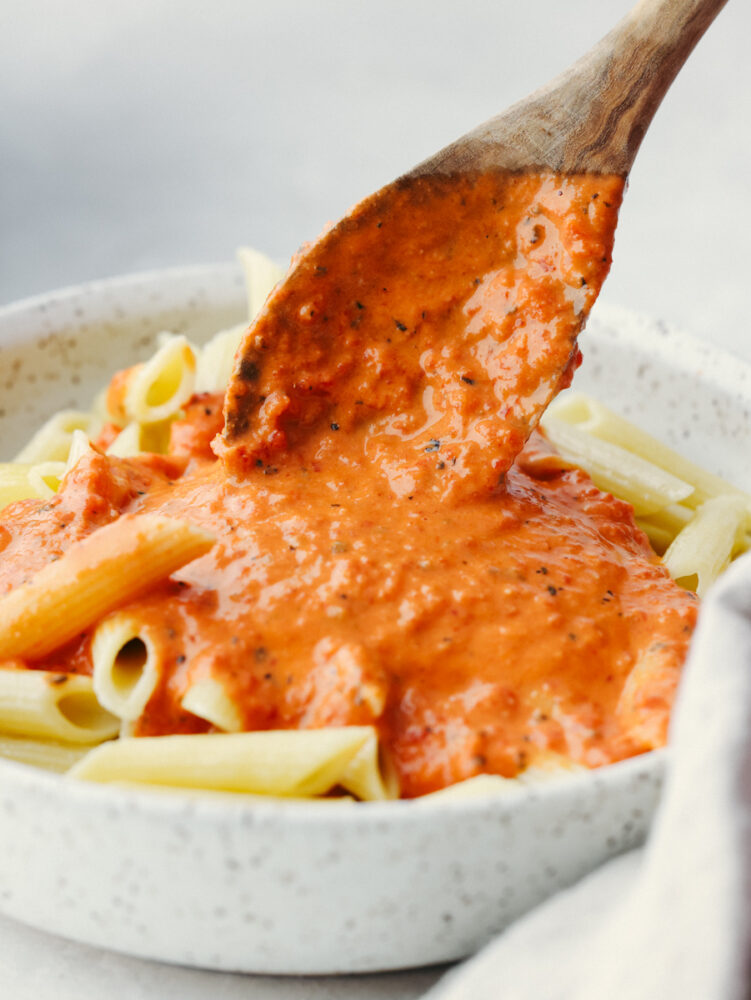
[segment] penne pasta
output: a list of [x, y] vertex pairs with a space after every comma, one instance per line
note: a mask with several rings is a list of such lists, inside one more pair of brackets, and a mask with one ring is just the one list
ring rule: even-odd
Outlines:
[[125, 426], [119, 433], [112, 443], [107, 449], [106, 453], [109, 455], [123, 458], [132, 457], [142, 453], [147, 450], [141, 445], [144, 427], [140, 423], [133, 421]]
[[54, 496], [66, 471], [65, 463], [57, 461], [46, 461], [33, 464], [23, 463], [0, 463], [0, 509], [18, 500], [37, 498], [45, 499]]
[[169, 441], [170, 421], [152, 424], [141, 424], [133, 420], [122, 429], [107, 450], [108, 455], [124, 458], [133, 457], [147, 452], [159, 454], [166, 453]]
[[748, 509], [743, 496], [731, 495], [714, 497], [700, 506], [695, 516], [676, 537], [664, 555], [664, 563], [673, 578], [703, 596], [709, 587], [729, 563], [738, 546], [743, 542], [748, 520]]
[[276, 284], [284, 275], [284, 271], [268, 257], [262, 253], [250, 247], [242, 247], [237, 250], [237, 255], [243, 269], [248, 302], [248, 317], [251, 322], [262, 307], [266, 299]]
[[501, 795], [518, 794], [526, 789], [558, 778], [562, 776], [586, 771], [586, 768], [576, 765], [559, 754], [540, 754], [529, 767], [514, 778], [507, 778], [493, 774], [479, 774], [422, 797], [417, 802], [443, 801], [456, 799], [461, 800], [484, 797], [490, 795]]
[[97, 743], [115, 736], [119, 728], [119, 721], [98, 703], [90, 677], [23, 669], [0, 669], [0, 733], [72, 743]]
[[231, 375], [235, 356], [247, 326], [242, 324], [216, 334], [201, 350], [197, 358], [195, 391], [217, 393], [224, 391]]
[[543, 421], [543, 427], [550, 421], [574, 426], [587, 434], [622, 448], [671, 473], [693, 486], [693, 492], [687, 496], [685, 503], [694, 508], [711, 497], [730, 494], [743, 496], [751, 512], [751, 497], [728, 482], [690, 461], [652, 436], [610, 410], [598, 401], [582, 393], [570, 393], [552, 402]]
[[660, 525], [652, 523], [649, 518], [637, 519], [637, 524], [646, 534], [651, 546], [658, 555], [663, 555], [675, 537], [675, 533]]
[[86, 433], [77, 429], [73, 433], [67, 461], [64, 467], [63, 475], [75, 467], [80, 459], [94, 451], [90, 440]]
[[176, 416], [183, 405], [193, 393], [195, 377], [196, 362], [194, 350], [183, 336], [171, 336], [146, 363], [134, 367], [126, 373], [121, 402], [122, 412], [112, 413], [112, 417], [117, 423], [134, 421], [141, 424], [157, 424]]
[[93, 435], [93, 426], [96, 422], [89, 413], [67, 409], [56, 414], [39, 429], [29, 442], [15, 458], [16, 462], [31, 464], [50, 461], [67, 463], [73, 433], [78, 429], [89, 435]]
[[[378, 738], [374, 730], [357, 753], [344, 768], [337, 784], [361, 800], [381, 800], [398, 798], [398, 780], [392, 768], [383, 765], [380, 759]], [[183, 708], [195, 715], [208, 721], [224, 732], [239, 732], [242, 728], [242, 720], [236, 706], [231, 700], [222, 684], [214, 678], [206, 677], [193, 683], [182, 700]]]
[[52, 497], [57, 491], [66, 472], [66, 463], [55, 461], [39, 462], [31, 466], [28, 475], [30, 485], [35, 491], [34, 495], [46, 499]]
[[[199, 352], [197, 359], [195, 391], [216, 393], [224, 391], [232, 373], [235, 355], [248, 324], [241, 324], [227, 330], [221, 331], [211, 338]], [[252, 321], [263, 305], [270, 292], [283, 275], [283, 270], [265, 255], [249, 247], [238, 249], [238, 256], [244, 273], [248, 305], [248, 320]]]
[[1, 463], [0, 468], [0, 510], [12, 503], [21, 500], [28, 499], [38, 496], [36, 485], [32, 486], [29, 476], [34, 466], [30, 464], [10, 463]]
[[49, 564], [32, 577], [31, 581], [16, 588], [0, 600], [0, 659], [15, 657], [35, 659], [55, 650], [100, 620], [103, 616], [209, 550], [214, 542], [209, 533], [186, 522], [155, 515], [125, 515], [74, 545], [57, 561]]
[[37, 740], [16, 736], [10, 736], [0, 733], [0, 758], [14, 761], [58, 773], [65, 773], [88, 752], [88, 748], [81, 745], [68, 744], [47, 740]]
[[647, 535], [656, 552], [661, 555], [665, 552], [676, 536], [691, 520], [696, 512], [683, 504], [671, 504], [650, 515], [637, 519], [639, 525]]
[[382, 762], [379, 752], [379, 741], [374, 729], [371, 735], [343, 771], [338, 783], [342, 788], [363, 801], [377, 801], [399, 798], [399, 785], [398, 778], [393, 768]]
[[487, 774], [480, 774], [422, 796], [418, 799], [414, 800], [416, 804], [427, 803], [438, 801], [442, 802], [456, 800], [460, 801], [475, 798], [483, 798], [490, 795], [501, 795], [518, 794], [524, 790], [522, 782], [516, 778], [505, 778], [499, 775]]
[[518, 775], [518, 780], [523, 784], [528, 786], [537, 785], [559, 778], [563, 775], [583, 772], [587, 769], [560, 754], [548, 751], [536, 755], [528, 767]]
[[92, 638], [93, 686], [97, 697], [103, 706], [123, 721], [132, 722], [141, 715], [153, 693], [159, 678], [159, 668], [160, 658], [157, 645], [148, 627], [126, 611], [118, 611], [105, 618], [97, 625]]
[[228, 694], [221, 682], [211, 677], [205, 677], [194, 682], [183, 697], [181, 704], [184, 709], [194, 715], [207, 721], [224, 732], [240, 732], [243, 728], [242, 719], [237, 707]]
[[69, 773], [72, 777], [101, 782], [131, 782], [287, 797], [308, 797], [323, 795], [340, 785], [348, 766], [368, 742], [376, 738], [372, 727], [344, 727], [313, 730], [277, 730], [231, 734], [207, 734], [195, 736], [167, 736], [124, 739], [101, 746], [81, 760]]
[[693, 492], [694, 486], [617, 445], [591, 436], [577, 427], [562, 422], [551, 416], [546, 416], [541, 423], [546, 436], [562, 456], [587, 472], [597, 487], [631, 503], [637, 515], [647, 515], [684, 500]]

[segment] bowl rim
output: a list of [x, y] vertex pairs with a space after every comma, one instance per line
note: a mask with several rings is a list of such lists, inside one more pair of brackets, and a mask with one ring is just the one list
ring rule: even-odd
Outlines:
[[47, 795], [63, 795], [70, 804], [75, 800], [82, 806], [104, 809], [129, 805], [150, 816], [178, 815], [189, 807], [209, 822], [252, 814], [262, 821], [282, 820], [291, 825], [371, 825], [380, 821], [401, 824], [447, 812], [466, 814], [468, 818], [489, 812], [504, 814], [522, 803], [544, 798], [553, 801], [605, 785], [612, 790], [644, 775], [658, 780], [669, 762], [669, 747], [665, 747], [594, 769], [558, 773], [537, 783], [523, 784], [504, 792], [488, 791], [465, 797], [403, 799], [361, 802], [277, 797], [141, 784], [98, 783], [78, 780], [13, 760], [0, 759], [0, 782], [18, 789], [30, 787]]
[[[0, 322], [23, 312], [49, 308], [59, 304], [64, 304], [76, 298], [123, 290], [152, 282], [177, 281], [190, 278], [216, 277], [241, 279], [242, 273], [239, 263], [232, 261], [216, 261], [208, 263], [149, 268], [103, 278], [92, 279], [58, 287], [45, 292], [35, 293], [0, 305]], [[2, 344], [2, 330], [0, 330], [0, 347]]]

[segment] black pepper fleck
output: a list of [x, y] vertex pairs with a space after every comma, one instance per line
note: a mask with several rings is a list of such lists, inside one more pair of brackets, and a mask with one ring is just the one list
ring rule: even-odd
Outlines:
[[254, 381], [258, 379], [260, 373], [257, 364], [254, 362], [244, 358], [241, 362], [239, 372], [240, 378], [246, 381]]

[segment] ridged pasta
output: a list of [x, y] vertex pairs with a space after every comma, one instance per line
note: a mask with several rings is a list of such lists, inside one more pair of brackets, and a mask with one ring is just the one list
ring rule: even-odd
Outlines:
[[547, 437], [563, 457], [587, 472], [597, 487], [618, 496], [632, 504], [637, 515], [651, 514], [669, 505], [686, 499], [694, 490], [690, 484], [619, 446], [591, 436], [577, 427], [562, 423], [552, 417], [544, 419], [542, 425]]
[[[542, 422], [546, 435], [563, 455], [590, 472], [596, 485], [632, 502], [640, 524], [674, 580], [703, 596], [730, 560], [751, 547], [751, 497], [733, 485], [697, 466], [593, 399], [581, 393], [569, 393], [552, 404]], [[632, 488], [641, 492], [636, 497], [624, 489], [603, 464], [617, 467], [618, 475], [631, 477], [635, 461], [648, 465], [650, 482], [660, 475], [673, 476], [691, 489], [682, 497], [674, 490], [670, 499], [667, 491], [660, 491], [665, 502], [658, 503], [659, 495], [650, 489], [642, 490], [646, 481], [633, 476]]]
[[597, 400], [585, 394], [573, 392], [554, 400], [543, 419], [543, 427], [550, 422], [563, 423], [572, 426], [593, 437], [603, 440], [640, 456], [645, 460], [690, 484], [693, 488], [685, 501], [687, 505], [695, 508], [711, 497], [728, 494], [743, 496], [751, 513], [751, 497], [733, 485], [687, 459], [654, 437], [613, 412]]
[[194, 682], [183, 697], [181, 703], [183, 708], [192, 714], [209, 722], [217, 728], [225, 732], [240, 732], [242, 728], [242, 719], [237, 707], [221, 682], [212, 677], [205, 677]]
[[116, 611], [98, 623], [92, 637], [93, 688], [101, 704], [120, 719], [131, 723], [141, 715], [153, 693], [159, 679], [160, 652], [149, 628], [127, 611]]
[[129, 370], [126, 376], [121, 399], [121, 411], [111, 413], [111, 417], [117, 422], [127, 423], [132, 421], [142, 424], [157, 424], [174, 417], [193, 394], [195, 381], [196, 359], [194, 350], [183, 336], [170, 336], [148, 361]]
[[373, 729], [371, 734], [357, 753], [349, 762], [339, 778], [338, 784], [346, 791], [364, 801], [377, 801], [399, 798], [399, 783], [396, 773], [379, 751], [379, 741], [376, 733]]
[[269, 294], [277, 283], [284, 275], [284, 271], [268, 257], [262, 253], [250, 247], [241, 247], [238, 251], [238, 257], [244, 272], [245, 281], [248, 304], [248, 316], [251, 321], [260, 310]]
[[247, 328], [245, 323], [217, 333], [199, 352], [197, 359], [195, 387], [196, 392], [208, 392], [215, 393], [224, 392], [232, 373], [234, 358]]
[[749, 516], [744, 498], [735, 495], [713, 497], [701, 505], [693, 518], [677, 535], [665, 553], [663, 562], [673, 578], [690, 586], [701, 597], [727, 566], [740, 544], [743, 544]]
[[57, 561], [49, 564], [33, 576], [29, 583], [19, 586], [0, 600], [0, 659], [15, 657], [35, 659], [52, 652], [100, 620], [108, 613], [206, 552], [213, 544], [213, 537], [205, 531], [185, 522], [155, 515], [125, 515], [74, 545]]
[[0, 733], [53, 740], [69, 743], [97, 743], [115, 736], [119, 729], [119, 721], [102, 707], [96, 697], [90, 677], [36, 670], [18, 669], [0, 669]]
[[273, 730], [247, 733], [149, 737], [123, 739], [101, 746], [81, 760], [70, 772], [72, 776], [92, 781], [113, 782], [123, 781], [285, 797], [309, 797], [323, 795], [341, 785], [348, 766], [368, 742], [378, 740], [372, 727], [352, 727], [311, 730]]
[[96, 432], [95, 426], [98, 422], [90, 413], [73, 410], [66, 410], [53, 415], [34, 435], [28, 443], [15, 458], [16, 462], [32, 464], [43, 462], [67, 462], [73, 434], [77, 429], [92, 437]]
[[50, 740], [38, 740], [17, 736], [11, 736], [0, 733], [0, 757], [61, 774], [66, 772], [88, 752], [88, 748], [82, 745], [67, 744]]
[[37, 487], [31, 484], [30, 473], [34, 466], [30, 464], [10, 463], [0, 463], [0, 510], [14, 502], [38, 496]]

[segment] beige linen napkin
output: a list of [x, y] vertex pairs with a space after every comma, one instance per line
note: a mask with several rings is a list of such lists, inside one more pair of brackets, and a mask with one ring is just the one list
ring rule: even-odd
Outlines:
[[453, 971], [427, 995], [432, 1000], [693, 1000], [742, 1000], [751, 996], [751, 554], [734, 565], [705, 599], [671, 727], [669, 777], [647, 846], [611, 862], [520, 920], [470, 961]]

